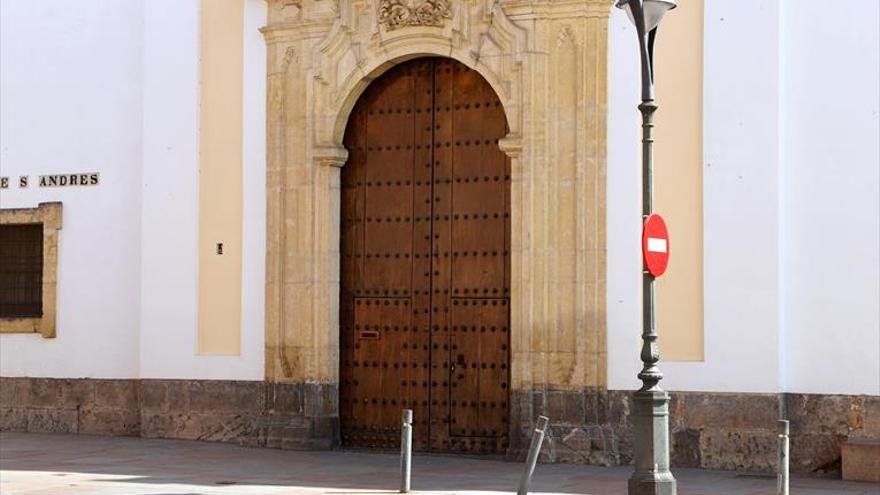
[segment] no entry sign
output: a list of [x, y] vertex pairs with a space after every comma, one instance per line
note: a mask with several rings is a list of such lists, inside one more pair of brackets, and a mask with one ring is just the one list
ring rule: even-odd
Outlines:
[[670, 251], [668, 230], [664, 220], [660, 215], [652, 214], [644, 222], [642, 237], [643, 258], [645, 267], [652, 276], [657, 277], [661, 276], [666, 271], [669, 260]]

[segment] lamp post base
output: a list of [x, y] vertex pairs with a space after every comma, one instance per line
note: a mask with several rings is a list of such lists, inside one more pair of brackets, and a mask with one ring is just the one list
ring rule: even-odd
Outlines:
[[628, 495], [677, 495], [676, 481], [669, 469], [669, 419], [668, 406], [669, 396], [665, 391], [638, 391], [634, 393], [631, 423], [635, 441], [634, 450], [635, 471], [628, 481]]
[[637, 479], [635, 474], [629, 479], [628, 486], [628, 495], [677, 495], [676, 481], [670, 472], [664, 474], [657, 473], [649, 474], [645, 479]]

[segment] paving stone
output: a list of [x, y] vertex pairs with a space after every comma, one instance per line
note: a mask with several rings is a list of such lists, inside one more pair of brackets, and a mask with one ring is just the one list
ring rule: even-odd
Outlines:
[[[99, 493], [103, 495], [189, 494], [214, 495], [346, 494], [396, 493], [399, 479], [399, 459], [398, 455], [343, 451], [299, 451], [248, 448], [218, 443], [81, 435], [57, 435], [22, 433], [1, 433], [0, 438], [0, 477], [4, 494], [35, 495], [49, 494], [82, 495]], [[460, 493], [470, 495], [498, 495], [514, 493], [522, 470], [522, 463], [448, 456], [424, 455], [416, 453], [413, 465], [413, 494], [438, 495]], [[540, 464], [536, 468], [531, 487], [532, 493], [558, 494], [623, 495], [627, 493], [627, 479], [633, 471], [628, 467], [604, 467], [564, 464]], [[682, 495], [754, 495], [775, 493], [776, 480], [771, 476], [707, 470], [679, 469], [674, 471]], [[879, 484], [795, 476], [791, 485], [793, 494], [826, 495], [878, 495]]]

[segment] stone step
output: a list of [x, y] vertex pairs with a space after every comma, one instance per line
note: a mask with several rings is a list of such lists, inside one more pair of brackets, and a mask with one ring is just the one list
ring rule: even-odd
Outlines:
[[842, 458], [842, 476], [843, 480], [880, 482], [880, 440], [870, 439], [850, 439], [843, 444], [841, 452]]

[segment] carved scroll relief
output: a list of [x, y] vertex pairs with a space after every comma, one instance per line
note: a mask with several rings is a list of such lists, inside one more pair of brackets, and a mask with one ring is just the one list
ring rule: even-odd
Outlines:
[[451, 0], [381, 0], [379, 4], [378, 20], [388, 31], [407, 26], [443, 26], [445, 20], [452, 17]]

